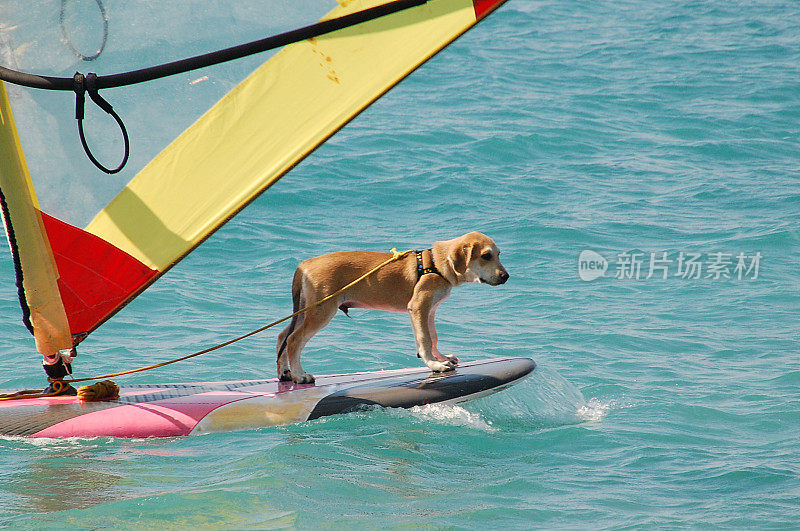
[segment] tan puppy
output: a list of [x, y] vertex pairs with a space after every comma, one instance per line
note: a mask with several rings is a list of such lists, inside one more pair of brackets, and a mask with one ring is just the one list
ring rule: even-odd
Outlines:
[[[299, 383], [311, 383], [315, 378], [303, 370], [300, 361], [301, 351], [312, 336], [328, 324], [338, 309], [364, 308], [410, 313], [419, 356], [430, 369], [439, 372], [453, 369], [459, 361], [456, 357], [442, 355], [438, 350], [434, 318], [437, 307], [450, 293], [452, 288], [468, 282], [481, 282], [496, 286], [505, 283], [510, 276], [499, 261], [500, 252], [492, 239], [478, 232], [473, 232], [455, 239], [435, 242], [431, 250], [425, 251], [418, 257], [413, 253], [387, 265], [336, 297], [294, 318], [278, 336], [277, 361], [278, 376], [281, 380]], [[332, 253], [303, 261], [295, 272], [292, 288], [294, 311], [307, 307], [328, 296], [392, 256], [392, 254], [362, 251]]]

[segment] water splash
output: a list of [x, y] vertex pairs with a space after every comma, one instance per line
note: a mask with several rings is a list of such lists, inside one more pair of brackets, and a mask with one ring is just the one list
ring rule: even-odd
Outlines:
[[67, 451], [88, 450], [100, 448], [114, 443], [114, 439], [109, 437], [102, 437], [80, 438], [75, 437], [63, 438], [32, 438], [20, 436], [2, 436], [0, 439], [0, 449], [32, 450], [37, 452], [41, 452], [45, 455]]
[[611, 409], [615, 408], [617, 404], [615, 400], [606, 401], [602, 401], [596, 398], [591, 398], [583, 406], [579, 407], [576, 413], [581, 420], [589, 422], [596, 422], [602, 420]]
[[479, 412], [470, 411], [459, 405], [437, 404], [431, 404], [422, 406], [415, 406], [409, 409], [410, 414], [420, 419], [446, 425], [465, 427], [482, 431], [493, 432], [499, 429], [492, 426], [492, 422], [484, 419]]
[[577, 387], [562, 376], [554, 369], [540, 363], [532, 376], [507, 391], [481, 399], [466, 406], [469, 411], [480, 415], [493, 429], [502, 429], [501, 425], [548, 428], [601, 421], [610, 411], [618, 406], [618, 401], [595, 398], [586, 399]]

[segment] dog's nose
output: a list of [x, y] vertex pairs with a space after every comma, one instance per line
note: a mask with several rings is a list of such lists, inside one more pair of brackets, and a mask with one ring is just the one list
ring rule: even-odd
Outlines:
[[509, 274], [505, 270], [500, 273], [499, 278], [500, 284], [504, 284], [509, 278]]

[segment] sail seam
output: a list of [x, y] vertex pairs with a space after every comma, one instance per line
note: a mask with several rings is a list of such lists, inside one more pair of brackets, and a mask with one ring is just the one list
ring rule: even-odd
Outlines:
[[25, 294], [23, 280], [24, 280], [22, 267], [17, 242], [5, 196], [0, 188], [0, 209], [2, 210], [3, 220], [5, 224], [7, 234], [16, 276], [16, 283], [18, 291], [18, 297], [22, 308], [23, 322], [31, 334], [35, 333], [30, 319], [31, 313]]

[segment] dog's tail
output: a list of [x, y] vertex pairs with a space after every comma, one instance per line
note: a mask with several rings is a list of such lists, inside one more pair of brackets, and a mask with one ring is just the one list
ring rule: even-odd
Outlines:
[[[300, 300], [302, 284], [302, 274], [299, 268], [295, 271], [292, 286], [293, 314], [300, 310]], [[288, 338], [294, 330], [298, 319], [296, 314], [292, 319], [287, 330], [282, 343], [278, 351], [277, 357], [279, 360], [286, 347]]]

